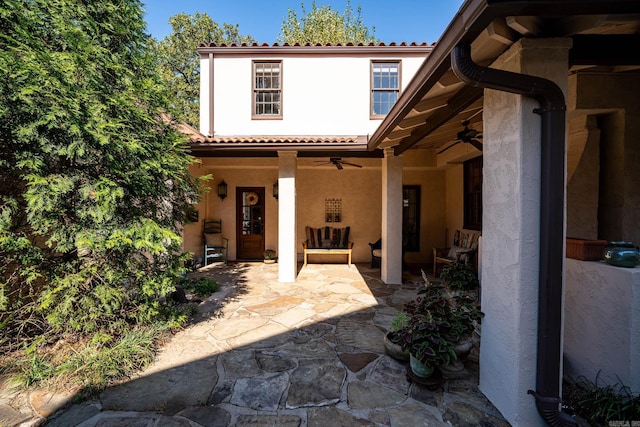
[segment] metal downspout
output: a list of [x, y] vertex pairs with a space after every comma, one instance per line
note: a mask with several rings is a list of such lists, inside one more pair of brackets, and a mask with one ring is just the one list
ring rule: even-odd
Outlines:
[[577, 426], [573, 417], [561, 411], [560, 383], [561, 337], [564, 230], [564, 190], [565, 128], [565, 115], [566, 107], [563, 93], [557, 85], [548, 79], [478, 66], [471, 60], [471, 49], [469, 45], [455, 47], [451, 54], [452, 69], [461, 80], [469, 85], [514, 93], [535, 98], [540, 104], [540, 108], [533, 110], [542, 118], [541, 154], [540, 249], [537, 362], [536, 381], [536, 390], [527, 392], [535, 397], [537, 409], [543, 419], [551, 426]]

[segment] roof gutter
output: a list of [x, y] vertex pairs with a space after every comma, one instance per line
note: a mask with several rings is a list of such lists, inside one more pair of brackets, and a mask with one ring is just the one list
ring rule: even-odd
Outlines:
[[543, 419], [551, 426], [577, 426], [573, 417], [561, 411], [560, 383], [561, 373], [561, 337], [564, 243], [564, 190], [565, 128], [566, 107], [563, 92], [554, 82], [543, 78], [483, 67], [479, 66], [472, 61], [470, 45], [458, 45], [451, 53], [452, 70], [464, 82], [469, 85], [513, 93], [535, 98], [540, 104], [540, 108], [533, 110], [542, 117], [541, 154], [540, 258], [539, 275], [538, 338], [537, 355], [536, 390], [528, 390], [535, 398], [538, 411]]

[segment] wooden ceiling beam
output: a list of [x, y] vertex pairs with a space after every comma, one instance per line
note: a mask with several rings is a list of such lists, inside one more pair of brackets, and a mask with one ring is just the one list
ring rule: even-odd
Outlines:
[[483, 94], [483, 88], [471, 86], [464, 86], [461, 90], [451, 97], [446, 106], [428, 117], [426, 122], [412, 131], [410, 136], [403, 140], [399, 145], [395, 147], [394, 152], [396, 156], [401, 154], [410, 148], [423, 138], [431, 133], [450, 119], [480, 98]]
[[446, 106], [448, 98], [450, 98], [450, 94], [445, 94], [430, 98], [424, 98], [416, 104], [413, 108], [416, 112], [421, 113], [442, 107]]
[[531, 16], [507, 16], [506, 21], [507, 25], [514, 30], [524, 36], [534, 36], [542, 31], [542, 25], [539, 19], [535, 17]]

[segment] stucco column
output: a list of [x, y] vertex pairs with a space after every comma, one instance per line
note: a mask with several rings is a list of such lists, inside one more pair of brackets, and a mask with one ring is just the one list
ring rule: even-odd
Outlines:
[[381, 280], [388, 284], [402, 284], [402, 157], [393, 155], [393, 149], [385, 149], [382, 165], [382, 240]]
[[[512, 425], [541, 426], [546, 425], [536, 410], [534, 398], [526, 393], [536, 389], [536, 376], [540, 217], [541, 118], [532, 111], [540, 105], [531, 98], [495, 90], [485, 90], [484, 102], [483, 163], [482, 310], [485, 314], [482, 323], [480, 365], [480, 388]], [[566, 93], [568, 77], [567, 69], [570, 39], [523, 39], [516, 43], [490, 66], [494, 68], [542, 77], [554, 81]]]
[[296, 235], [296, 186], [297, 152], [283, 151], [279, 151], [279, 177], [278, 181], [279, 187], [278, 212], [278, 260], [279, 282], [295, 283], [297, 270]]

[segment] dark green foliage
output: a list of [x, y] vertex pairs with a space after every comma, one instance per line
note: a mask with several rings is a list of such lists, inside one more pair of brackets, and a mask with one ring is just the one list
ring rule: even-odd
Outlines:
[[477, 277], [469, 265], [454, 262], [444, 265], [440, 274], [440, 279], [447, 284], [451, 289], [460, 290], [477, 290], [479, 283]]
[[240, 35], [238, 26], [226, 23], [220, 25], [205, 13], [196, 13], [192, 16], [182, 13], [173, 16], [168, 20], [172, 27], [172, 33], [160, 41], [154, 43], [154, 47], [157, 51], [158, 63], [158, 72], [169, 88], [172, 95], [172, 113], [177, 120], [187, 123], [197, 128], [199, 119], [199, 93], [200, 59], [196, 50], [201, 43], [231, 44], [236, 43], [249, 43], [255, 41], [249, 36]]
[[411, 301], [404, 306], [408, 317], [407, 323], [397, 332], [401, 337], [401, 343], [402, 347], [427, 366], [432, 367], [448, 364], [456, 358], [453, 343], [455, 337], [451, 336], [451, 324], [447, 318], [451, 312], [439, 288], [434, 285], [429, 285], [424, 293], [415, 300]]
[[610, 421], [623, 421], [630, 422], [640, 420], [640, 396], [632, 393], [629, 387], [621, 384], [609, 385], [599, 384], [599, 380], [596, 376], [595, 383], [581, 376], [576, 383], [565, 382], [563, 389], [563, 403], [570, 406], [578, 415], [587, 421], [593, 427], [603, 427], [608, 426]]
[[281, 35], [278, 40], [283, 43], [296, 44], [327, 44], [366, 43], [376, 42], [375, 33], [375, 28], [369, 29], [364, 23], [361, 16], [362, 9], [359, 5], [355, 14], [348, 0], [343, 15], [326, 5], [318, 7], [315, 1], [311, 2], [311, 11], [307, 12], [303, 2], [301, 6], [303, 15], [299, 20], [295, 11], [289, 8], [287, 16], [281, 27]]
[[183, 268], [178, 224], [184, 222], [184, 213], [197, 187], [187, 170], [192, 158], [186, 153], [184, 141], [164, 115], [169, 109], [169, 94], [155, 73], [156, 59], [149, 48], [139, 0], [90, 1], [6, 0], [0, 10], [0, 119], [0, 259], [0, 345], [4, 348], [43, 333], [49, 342], [64, 332], [91, 334], [102, 329], [114, 334], [140, 322], [149, 322], [162, 316], [161, 298], [171, 292]]
[[[427, 366], [432, 367], [451, 364], [457, 360], [454, 347], [470, 336], [480, 321], [482, 316], [477, 299], [477, 293], [470, 284], [465, 285], [465, 290], [460, 289], [461, 283], [454, 287], [449, 281], [443, 279], [442, 284], [426, 281], [426, 287], [419, 292], [419, 296], [405, 305], [402, 322], [396, 330], [401, 339], [400, 345]], [[443, 277], [458, 277], [458, 273], [466, 271], [452, 264], [455, 267], [448, 270]], [[474, 278], [470, 282], [477, 284], [477, 278], [469, 271]], [[469, 278], [466, 272], [460, 276]]]
[[408, 322], [409, 318], [407, 314], [408, 313], [400, 312], [396, 312], [391, 322], [391, 330], [392, 332], [396, 332], [406, 325]]
[[275, 250], [273, 249], [267, 249], [263, 252], [263, 256], [265, 260], [273, 260], [277, 258], [277, 254]]
[[143, 368], [153, 361], [158, 338], [168, 328], [168, 324], [158, 323], [150, 326], [134, 327], [118, 336], [114, 336], [104, 333], [96, 333], [91, 340], [85, 340], [74, 345], [56, 347], [55, 349], [39, 350], [38, 340], [26, 348], [24, 358], [16, 362], [12, 370], [17, 371], [16, 379], [23, 384], [28, 386], [46, 382], [54, 378], [64, 377], [69, 383], [72, 381], [83, 388], [83, 394], [103, 389], [112, 381], [130, 375]]
[[186, 289], [191, 291], [197, 296], [202, 296], [200, 297], [208, 296], [215, 292], [219, 291], [219, 285], [214, 279], [203, 277], [195, 279], [187, 279], [182, 282], [182, 286]]

